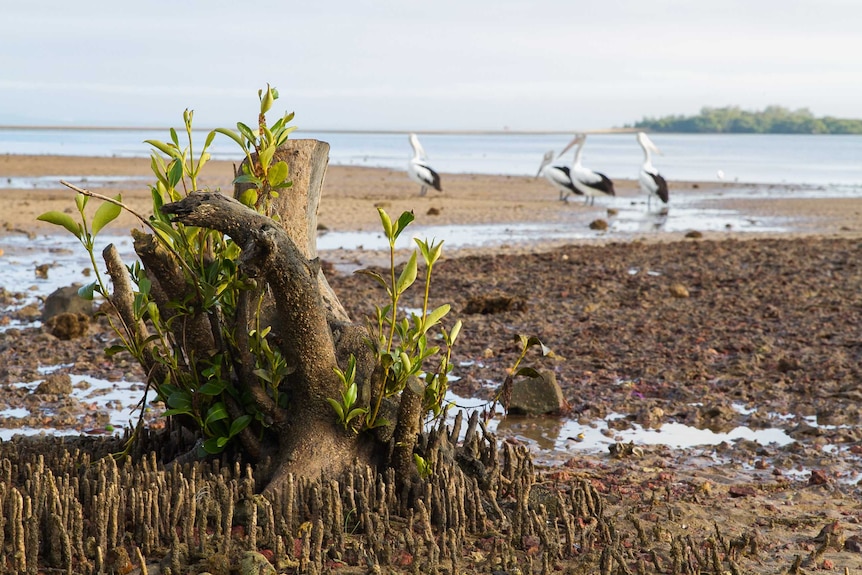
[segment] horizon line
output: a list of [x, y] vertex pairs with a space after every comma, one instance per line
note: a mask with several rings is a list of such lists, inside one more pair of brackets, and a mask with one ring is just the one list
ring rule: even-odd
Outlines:
[[[567, 130], [519, 130], [501, 129], [497, 130], [485, 129], [431, 129], [427, 130], [411, 129], [339, 129], [329, 128], [323, 129], [301, 128], [297, 127], [296, 132], [325, 133], [370, 134], [388, 134], [397, 135], [408, 134], [412, 132], [429, 135], [550, 135], [583, 133], [588, 134], [601, 134], [632, 133], [643, 130], [628, 127], [618, 128], [603, 128]], [[169, 131], [171, 126], [106, 126], [84, 125], [75, 126], [67, 125], [0, 125], [0, 130], [7, 131], [19, 130], [42, 131]], [[193, 128], [197, 132], [210, 131], [216, 128], [209, 127]]]

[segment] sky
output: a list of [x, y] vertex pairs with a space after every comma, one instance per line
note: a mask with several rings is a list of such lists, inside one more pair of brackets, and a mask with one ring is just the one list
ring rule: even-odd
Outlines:
[[194, 109], [196, 125], [203, 128], [255, 122], [258, 90], [269, 83], [281, 93], [272, 113], [296, 111], [295, 125], [304, 130], [588, 130], [618, 127], [649, 117], [698, 113], [702, 107], [738, 106], [753, 111], [772, 105], [810, 109], [815, 115], [862, 119], [862, 3], [857, 0], [466, 0], [411, 1], [319, 0], [315, 2], [210, 0], [31, 0], [3, 3], [0, 37], [0, 125], [181, 126], [183, 109]]

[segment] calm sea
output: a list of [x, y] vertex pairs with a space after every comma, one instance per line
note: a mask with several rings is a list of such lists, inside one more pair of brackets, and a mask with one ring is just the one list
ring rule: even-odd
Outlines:
[[[862, 186], [862, 136], [824, 135], [727, 135], [655, 134], [651, 137], [662, 151], [652, 162], [668, 180], [717, 180], [720, 172], [726, 181], [833, 186]], [[561, 134], [497, 134], [419, 134], [432, 166], [441, 173], [472, 173], [534, 176], [544, 153], [549, 150], [560, 151], [572, 136]], [[148, 157], [150, 150], [145, 139], [168, 140], [167, 130], [80, 130], [72, 129], [54, 130], [0, 129], [0, 153]], [[292, 137], [321, 139], [331, 144], [330, 160], [331, 164], [404, 169], [412, 153], [405, 134], [366, 132], [297, 132]], [[595, 134], [589, 136], [582, 157], [584, 165], [614, 178], [636, 179], [643, 156], [633, 134]], [[210, 150], [215, 158], [232, 159], [240, 157], [235, 143], [219, 134]], [[196, 134], [198, 147], [204, 141], [206, 131]], [[570, 155], [563, 159], [568, 164], [572, 159]]]

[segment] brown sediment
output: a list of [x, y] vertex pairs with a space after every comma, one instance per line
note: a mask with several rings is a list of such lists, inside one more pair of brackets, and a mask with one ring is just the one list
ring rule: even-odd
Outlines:
[[[858, 385], [862, 377], [862, 239], [862, 199], [729, 200], [721, 197], [722, 184], [677, 184], [675, 194], [715, 189], [715, 205], [733, 205], [758, 217], [783, 216], [797, 223], [790, 234], [708, 232], [693, 240], [678, 234], [653, 234], [627, 241], [554, 242], [445, 252], [432, 281], [433, 306], [447, 301], [465, 324], [453, 357], [460, 380], [452, 385], [463, 396], [482, 396], [502, 382], [517, 353], [515, 334], [536, 335], [562, 359], [527, 358], [531, 363], [554, 370], [576, 417], [586, 423], [619, 412], [608, 436], [636, 425], [658, 429], [670, 421], [710, 429], [779, 427], [795, 440], [786, 447], [745, 441], [681, 450], [654, 445], [599, 454], [573, 450], [536, 475], [522, 462], [500, 472], [506, 486], [490, 498], [479, 480], [443, 470], [413, 512], [400, 508], [387, 478], [360, 469], [336, 484], [297, 482], [272, 502], [247, 497], [248, 473], [232, 465], [191, 474], [163, 471], [149, 458], [139, 464], [155, 479], [115, 534], [111, 513], [133, 509], [84, 497], [90, 506], [71, 507], [69, 523], [28, 520], [24, 479], [39, 461], [12, 458], [3, 465], [6, 548], [23, 550], [12, 561], [26, 561], [34, 532], [61, 547], [49, 561], [75, 556], [92, 564], [126, 560], [117, 547], [124, 543], [130, 560], [174, 552], [173, 561], [207, 552], [206, 541], [193, 537], [205, 520], [226, 550], [211, 552], [210, 563], [235, 566], [235, 552], [248, 550], [252, 525], [256, 547], [282, 559], [283, 571], [341, 569], [365, 572], [374, 565], [409, 572], [438, 566], [439, 572], [512, 570], [574, 571], [590, 562], [592, 572], [786, 572], [798, 558], [797, 570], [857, 565], [862, 540], [860, 490], [856, 482], [862, 438]], [[402, 171], [334, 167], [329, 168], [319, 220], [330, 230], [377, 230], [377, 205], [392, 214], [412, 208], [421, 222], [458, 224], [555, 220], [562, 206], [544, 182], [529, 178], [450, 175], [445, 193], [421, 198]], [[10, 330], [0, 336], [0, 399], [22, 401], [9, 384], [38, 379], [37, 367], [68, 363], [97, 375], [141, 376], [121, 355], [106, 360], [100, 350], [111, 340], [101, 319], [86, 338], [63, 343], [44, 330]], [[0, 175], [148, 175], [147, 160], [79, 159], [0, 156]], [[1, 220], [11, 229], [36, 230], [30, 215], [72, 207], [72, 191], [5, 191]], [[351, 315], [361, 317], [383, 302], [377, 285], [357, 276], [332, 273], [329, 281]], [[98, 483], [75, 463], [87, 450], [43, 465], [57, 477], [74, 477], [80, 486]], [[524, 304], [495, 308], [491, 314], [470, 313], [470, 300], [506, 297]], [[216, 184], [228, 190], [233, 164], [215, 162]], [[193, 512], [183, 520], [163, 510], [175, 497]], [[122, 192], [144, 211], [149, 205], [149, 191], [137, 189]], [[513, 449], [528, 433], [513, 433], [501, 449]], [[140, 471], [119, 467], [116, 476], [130, 482]], [[638, 198], [634, 183], [621, 183], [620, 195]], [[15, 457], [23, 458], [27, 443], [15, 443]], [[100, 463], [107, 477], [115, 473], [107, 463]], [[464, 494], [440, 506], [449, 493]], [[499, 508], [511, 524], [501, 527]], [[410, 294], [403, 304], [418, 306]]]

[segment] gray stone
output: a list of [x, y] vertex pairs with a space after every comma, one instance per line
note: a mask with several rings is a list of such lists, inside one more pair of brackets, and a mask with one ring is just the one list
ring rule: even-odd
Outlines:
[[46, 297], [42, 314], [42, 322], [46, 321], [51, 318], [62, 313], [70, 313], [74, 314], [81, 313], [91, 316], [93, 315], [93, 306], [92, 301], [84, 299], [78, 295], [78, 289], [81, 284], [73, 284], [70, 286], [59, 288]]
[[513, 383], [511, 399], [509, 406], [509, 413], [514, 414], [534, 415], [549, 414], [560, 414], [568, 411], [568, 404], [565, 398], [553, 372], [546, 370], [541, 370], [538, 377], [532, 378], [518, 378]]

